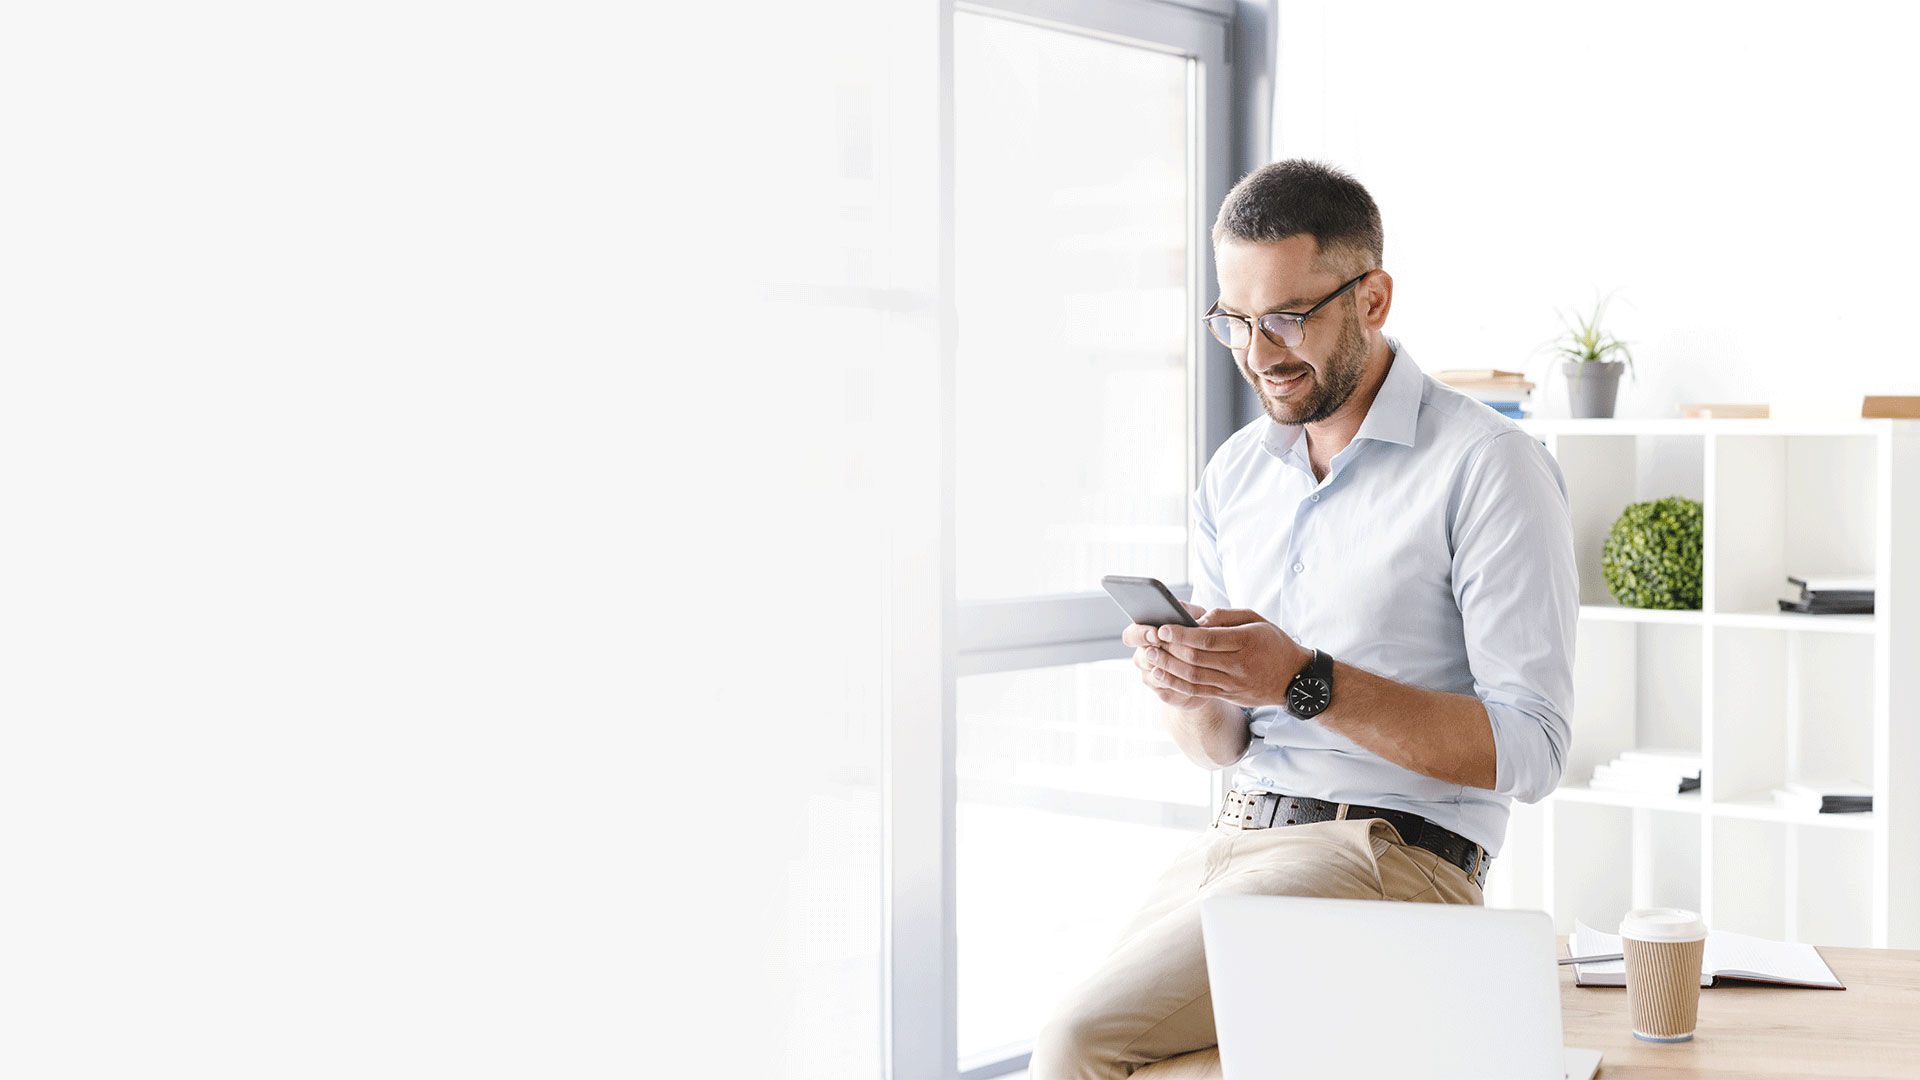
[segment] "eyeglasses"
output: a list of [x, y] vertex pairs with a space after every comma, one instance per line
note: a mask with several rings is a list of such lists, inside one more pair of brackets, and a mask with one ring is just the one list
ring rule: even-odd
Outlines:
[[1245, 349], [1250, 345], [1253, 327], [1256, 321], [1264, 335], [1274, 344], [1287, 348], [1297, 347], [1304, 340], [1306, 320], [1330, 303], [1352, 289], [1374, 271], [1369, 270], [1347, 282], [1315, 304], [1306, 313], [1269, 312], [1252, 321], [1246, 317], [1218, 311], [1218, 302], [1203, 315], [1203, 320], [1216, 338], [1230, 349]]

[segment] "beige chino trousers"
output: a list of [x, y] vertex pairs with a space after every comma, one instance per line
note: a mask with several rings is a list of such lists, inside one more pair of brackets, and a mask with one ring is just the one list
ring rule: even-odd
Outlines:
[[1217, 1044], [1200, 924], [1200, 901], [1224, 893], [1474, 904], [1483, 904], [1482, 891], [1465, 872], [1424, 849], [1404, 844], [1393, 826], [1379, 819], [1354, 819], [1260, 829], [1217, 823], [1165, 871], [1096, 973], [1067, 994], [1037, 1039], [1030, 1066], [1030, 1080], [1119, 1080], [1145, 1064]]

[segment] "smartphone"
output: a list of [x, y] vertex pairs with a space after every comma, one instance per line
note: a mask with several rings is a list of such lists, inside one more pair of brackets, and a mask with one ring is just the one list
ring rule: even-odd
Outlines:
[[1150, 626], [1175, 625], [1194, 627], [1199, 625], [1166, 586], [1156, 578], [1116, 575], [1108, 575], [1102, 578], [1102, 585], [1134, 623]]

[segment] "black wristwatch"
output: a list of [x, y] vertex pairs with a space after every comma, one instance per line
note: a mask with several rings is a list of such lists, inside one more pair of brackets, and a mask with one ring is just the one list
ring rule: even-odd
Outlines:
[[1331, 704], [1333, 660], [1328, 654], [1316, 649], [1310, 662], [1290, 680], [1286, 696], [1286, 709], [1291, 715], [1303, 719], [1311, 719], [1326, 710]]

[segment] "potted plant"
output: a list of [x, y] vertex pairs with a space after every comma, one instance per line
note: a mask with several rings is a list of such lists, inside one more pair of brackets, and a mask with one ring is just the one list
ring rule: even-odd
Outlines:
[[1675, 496], [1629, 505], [1611, 527], [1602, 549], [1602, 573], [1609, 591], [1624, 607], [1677, 610], [1700, 610], [1702, 601], [1703, 557], [1703, 503], [1687, 497]]
[[1555, 350], [1561, 358], [1561, 369], [1568, 382], [1571, 415], [1576, 418], [1607, 418], [1613, 415], [1621, 372], [1631, 370], [1632, 359], [1628, 346], [1601, 327], [1607, 299], [1597, 300], [1591, 316], [1573, 318], [1560, 314], [1567, 332], [1553, 342]]

